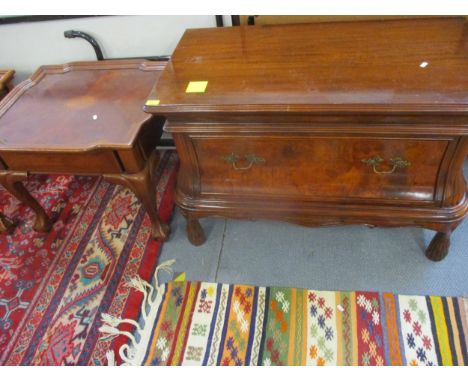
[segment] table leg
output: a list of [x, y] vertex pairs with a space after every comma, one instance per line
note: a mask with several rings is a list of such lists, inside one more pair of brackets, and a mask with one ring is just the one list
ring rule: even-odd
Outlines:
[[443, 260], [449, 253], [451, 236], [452, 234], [461, 222], [461, 220], [453, 223], [443, 224], [433, 224], [424, 227], [436, 231], [435, 235], [431, 241], [425, 252], [426, 257], [430, 260], [435, 262]]
[[12, 234], [15, 228], [15, 224], [9, 219], [4, 215], [1, 212], [0, 215], [0, 234]]
[[437, 232], [425, 252], [427, 258], [433, 261], [440, 261], [444, 259], [447, 255], [449, 251], [450, 244], [450, 240], [451, 232]]
[[189, 240], [191, 244], [195, 246], [199, 246], [203, 244], [206, 240], [205, 234], [203, 229], [199, 222], [199, 220], [189, 215], [186, 216], [187, 226], [187, 235]]
[[8, 191], [18, 199], [29, 207], [35, 212], [36, 216], [35, 222], [33, 226], [33, 230], [40, 232], [48, 232], [52, 227], [52, 223], [42, 207], [29, 193], [22, 183], [23, 180], [27, 180], [27, 173], [21, 172], [0, 172], [0, 184]]
[[106, 174], [102, 177], [107, 181], [125, 186], [132, 190], [145, 208], [149, 216], [152, 227], [152, 235], [154, 239], [164, 240], [168, 237], [170, 230], [169, 226], [160, 220], [158, 213], [156, 201], [156, 193], [153, 176], [157, 164], [159, 159], [159, 155], [155, 150], [150, 157], [145, 167], [141, 172], [133, 174]]

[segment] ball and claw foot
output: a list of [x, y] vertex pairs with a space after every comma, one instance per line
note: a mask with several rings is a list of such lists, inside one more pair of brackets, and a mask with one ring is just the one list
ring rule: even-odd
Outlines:
[[14, 231], [16, 227], [16, 224], [1, 213], [0, 214], [0, 234], [12, 234]]
[[449, 250], [450, 244], [450, 233], [437, 232], [426, 250], [425, 254], [428, 259], [432, 261], [440, 261], [444, 259], [447, 255]]
[[153, 239], [157, 240], [166, 241], [170, 234], [170, 226], [162, 222], [160, 222], [160, 223], [156, 225], [152, 224], [152, 235]]
[[188, 238], [191, 244], [195, 246], [199, 246], [203, 244], [206, 240], [204, 232], [202, 227], [197, 219], [193, 219], [189, 218], [187, 220], [187, 232]]
[[52, 229], [53, 224], [49, 217], [44, 213], [42, 215], [42, 213], [36, 215], [36, 219], [34, 223], [33, 228], [34, 231], [43, 233], [48, 232]]
[[20, 201], [33, 210], [36, 216], [35, 221], [33, 225], [33, 229], [38, 232], [49, 232], [52, 227], [52, 222], [41, 205], [31, 195], [22, 182], [28, 179], [28, 174], [25, 172], [4, 171], [0, 173], [0, 183], [3, 187]]

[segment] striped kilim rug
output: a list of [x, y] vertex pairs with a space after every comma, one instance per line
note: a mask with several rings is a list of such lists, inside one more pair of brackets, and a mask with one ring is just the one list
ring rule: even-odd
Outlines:
[[[468, 365], [468, 299], [430, 296], [410, 296], [370, 292], [339, 292], [270, 287], [260, 287], [199, 282], [170, 282], [155, 288], [140, 279], [133, 279], [133, 286], [144, 293], [146, 302], [139, 322], [133, 321], [134, 333], [122, 332], [119, 328], [122, 320], [104, 314], [104, 325], [100, 330], [105, 333], [104, 340], [123, 334], [130, 339], [116, 354], [108, 352], [109, 364], [159, 365]], [[168, 263], [161, 266], [167, 270]]]

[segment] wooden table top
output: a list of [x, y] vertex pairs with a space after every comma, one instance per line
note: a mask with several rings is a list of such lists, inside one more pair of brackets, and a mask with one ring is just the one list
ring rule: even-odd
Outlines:
[[0, 151], [10, 150], [33, 151], [41, 150], [50, 151], [79, 151], [102, 147], [128, 148], [132, 144], [142, 125], [150, 116], [142, 111], [142, 107], [149, 92], [165, 66], [165, 62], [152, 62], [144, 60], [111, 60], [96, 62], [81, 62], [62, 65], [44, 66], [40, 68], [28, 79], [17, 85], [0, 103]]
[[[426, 19], [349, 22], [285, 25], [245, 26], [230, 28], [202, 29], [186, 30], [170, 61], [148, 99], [159, 100], [159, 105], [145, 107], [146, 111], [155, 113], [206, 112], [408, 112], [468, 112], [468, 22], [463, 18], [431, 18]], [[205, 93], [187, 93], [186, 89], [190, 81], [207, 81]]]

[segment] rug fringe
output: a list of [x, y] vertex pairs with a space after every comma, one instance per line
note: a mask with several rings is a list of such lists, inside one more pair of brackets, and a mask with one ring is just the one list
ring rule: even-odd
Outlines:
[[113, 351], [108, 351], [106, 354], [107, 362], [108, 366], [116, 366], [115, 363], [115, 356]]
[[[130, 319], [124, 319], [120, 317], [116, 317], [106, 313], [102, 313], [101, 317], [103, 324], [99, 329], [100, 332], [106, 334], [100, 340], [108, 340], [116, 338], [118, 336], [123, 335], [130, 339], [130, 344], [125, 344], [120, 347], [118, 351], [123, 362], [122, 365], [141, 365], [144, 360], [146, 345], [150, 338], [150, 333], [145, 332], [146, 325], [154, 322], [159, 305], [161, 304], [164, 285], [159, 284], [158, 275], [159, 271], [163, 270], [170, 273], [173, 271], [171, 267], [175, 262], [175, 258], [161, 263], [156, 269], [154, 275], [154, 286], [137, 276], [131, 279], [128, 283], [129, 286], [143, 293], [143, 300], [141, 304], [141, 313], [142, 326], [137, 321]], [[123, 331], [117, 328], [121, 323], [127, 323], [132, 325], [136, 328], [133, 334], [127, 331]], [[106, 353], [107, 362], [109, 366], [115, 366], [115, 352], [111, 350]]]

